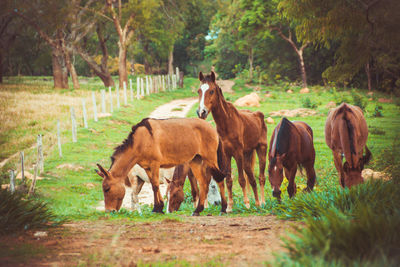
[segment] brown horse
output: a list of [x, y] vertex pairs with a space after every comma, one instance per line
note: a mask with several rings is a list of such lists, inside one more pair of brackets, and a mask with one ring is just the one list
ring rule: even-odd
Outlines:
[[[166, 192], [167, 198], [167, 212], [173, 212], [179, 210], [180, 205], [184, 200], [184, 193], [183, 188], [187, 176], [189, 180], [191, 185], [191, 191], [192, 195], [193, 203], [196, 206], [198, 202], [199, 191], [197, 183], [190, 168], [189, 164], [184, 164], [176, 167], [171, 181], [167, 179], [168, 187]], [[217, 185], [213, 180], [211, 180], [207, 197], [204, 204], [204, 207], [207, 208], [209, 202], [217, 206], [221, 201], [222, 198], [220, 192], [218, 192]], [[207, 168], [203, 171], [208, 180], [211, 175], [210, 172]]]
[[[367, 124], [362, 111], [359, 107], [350, 105], [343, 102], [340, 106], [330, 111], [325, 126], [325, 139], [327, 144], [331, 149], [333, 154], [335, 166], [340, 176], [340, 183], [342, 187], [349, 187], [363, 182], [363, 179], [361, 175], [364, 165], [368, 163], [371, 157], [371, 154], [366, 144], [368, 136], [368, 131]], [[346, 161], [343, 165], [343, 155], [344, 155]], [[366, 154], [363, 156], [364, 147]]]
[[232, 156], [236, 161], [238, 169], [238, 180], [243, 192], [244, 203], [248, 209], [250, 207], [246, 189], [246, 180], [244, 176], [243, 169], [246, 173], [249, 182], [252, 187], [254, 193], [256, 205], [260, 206], [257, 190], [257, 185], [253, 173], [255, 152], [256, 150], [259, 160], [259, 177], [261, 196], [261, 204], [265, 204], [264, 194], [266, 158], [267, 148], [267, 128], [264, 119], [263, 113], [244, 110], [237, 110], [232, 103], [225, 100], [220, 87], [216, 84], [214, 72], [204, 77], [201, 71], [199, 77], [201, 85], [198, 91], [199, 97], [199, 107], [197, 111], [197, 115], [204, 120], [211, 111], [216, 125], [217, 131], [221, 138], [226, 155], [227, 165], [227, 173], [226, 180], [229, 196], [228, 211], [232, 210], [233, 203], [232, 190], [231, 165]]
[[281, 186], [283, 179], [283, 170], [285, 171], [285, 175], [289, 182], [287, 189], [289, 196], [292, 197], [296, 194], [296, 187], [295, 178], [298, 166], [305, 168], [307, 176], [307, 186], [306, 191], [311, 191], [315, 185], [316, 176], [314, 168], [315, 156], [315, 151], [313, 143], [313, 132], [310, 126], [301, 121], [291, 122], [284, 117], [279, 124], [275, 128], [270, 140], [269, 161], [269, 165], [268, 170], [270, 183], [273, 189], [273, 196], [277, 198], [280, 202], [281, 194], [280, 186]]
[[[107, 211], [120, 209], [125, 193], [124, 182], [128, 173], [136, 163], [146, 170], [146, 172], [152, 185], [154, 196], [154, 205], [153, 212], [162, 212], [164, 204], [159, 189], [159, 168], [168, 168], [188, 162], [194, 175], [200, 186], [200, 190], [199, 203], [193, 215], [198, 215], [204, 208], [204, 201], [207, 194], [209, 182], [202, 172], [204, 163], [208, 166], [214, 178], [218, 181], [221, 192], [223, 192], [224, 188], [223, 180], [225, 176], [220, 170], [223, 154], [223, 149], [217, 133], [208, 122], [199, 119], [187, 118], [159, 120], [146, 118], [132, 127], [132, 130], [127, 139], [119, 146], [115, 150], [111, 158], [112, 160], [111, 166], [108, 171], [98, 164], [99, 169], [98, 174], [103, 177], [103, 190], [105, 201], [105, 207]], [[226, 212], [226, 201], [222, 200], [222, 212]]]

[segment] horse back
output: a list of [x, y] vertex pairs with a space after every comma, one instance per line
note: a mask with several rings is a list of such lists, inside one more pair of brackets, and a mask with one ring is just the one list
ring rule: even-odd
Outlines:
[[255, 143], [251, 146], [255, 146], [261, 142], [262, 143], [267, 144], [267, 129], [266, 125], [264, 121], [264, 115], [262, 112], [258, 111], [253, 112], [248, 110], [239, 110], [239, 115], [243, 124], [245, 142], [250, 143]]

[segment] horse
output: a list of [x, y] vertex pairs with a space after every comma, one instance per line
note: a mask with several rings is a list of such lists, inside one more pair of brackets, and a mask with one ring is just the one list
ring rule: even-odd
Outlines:
[[276, 197], [280, 202], [281, 196], [281, 192], [280, 188], [283, 180], [283, 169], [289, 182], [287, 189], [288, 194], [291, 198], [297, 193], [295, 179], [298, 165], [300, 168], [304, 167], [307, 175], [307, 187], [305, 191], [312, 191], [316, 180], [316, 176], [314, 167], [315, 159], [315, 151], [313, 143], [313, 132], [310, 126], [304, 122], [298, 121], [291, 122], [285, 118], [283, 118], [273, 131], [270, 142], [270, 149], [268, 154], [269, 160], [268, 170], [270, 183], [273, 190], [273, 197]]
[[[207, 165], [214, 178], [219, 184], [221, 193], [225, 192], [223, 182], [225, 175], [221, 170], [224, 156], [222, 144], [217, 133], [209, 123], [203, 120], [194, 118], [186, 118], [166, 119], [162, 120], [146, 118], [137, 124], [133, 126], [131, 131], [122, 144], [116, 147], [111, 158], [112, 163], [108, 171], [99, 164], [97, 164], [99, 170], [96, 170], [97, 174], [103, 177], [102, 187], [104, 196], [106, 211], [119, 211], [125, 194], [124, 182], [129, 172], [135, 164], [140, 165], [146, 172], [151, 182], [154, 195], [154, 203], [153, 212], [163, 213], [164, 204], [159, 189], [159, 168], [168, 168], [188, 162], [193, 173], [200, 186], [199, 202], [195, 210], [192, 215], [198, 216], [204, 208], [204, 201], [207, 194], [209, 182], [202, 172], [203, 164]], [[226, 212], [226, 200], [223, 198], [221, 202], [221, 213]]]
[[[361, 175], [364, 165], [368, 163], [372, 155], [366, 144], [368, 136], [368, 127], [362, 111], [359, 107], [350, 105], [346, 103], [343, 103], [336, 108], [331, 110], [328, 115], [325, 126], [325, 140], [328, 146], [332, 151], [334, 159], [334, 163], [340, 178], [340, 185], [344, 188], [363, 183], [363, 178]], [[346, 162], [343, 165], [343, 154]], [[365, 155], [362, 154], [365, 147]]]
[[[194, 205], [197, 205], [198, 201], [199, 190], [191, 170], [189, 164], [183, 164], [176, 167], [173, 174], [172, 180], [166, 179], [168, 185], [166, 193], [167, 197], [167, 213], [173, 212], [179, 210], [180, 205], [184, 200], [184, 196], [183, 187], [187, 176], [189, 180], [191, 185], [192, 198]], [[218, 191], [216, 182], [211, 178], [207, 199], [205, 202], [204, 207], [207, 208], [209, 202], [214, 205], [217, 205], [221, 203], [221, 197]], [[210, 174], [208, 170], [203, 170], [208, 177]]]
[[265, 172], [267, 148], [267, 128], [264, 119], [263, 113], [258, 111], [254, 112], [246, 110], [237, 110], [232, 103], [225, 100], [221, 88], [215, 83], [215, 73], [213, 72], [209, 75], [203, 76], [201, 71], [198, 76], [201, 83], [200, 89], [198, 89], [199, 99], [199, 107], [196, 112], [199, 118], [206, 119], [210, 111], [215, 121], [217, 131], [223, 143], [224, 150], [226, 154], [227, 175], [226, 180], [229, 195], [228, 212], [232, 210], [233, 204], [232, 188], [231, 165], [231, 158], [233, 157], [237, 163], [239, 183], [242, 189], [244, 202], [246, 207], [250, 207], [246, 189], [246, 181], [243, 170], [246, 172], [248, 180], [253, 190], [256, 205], [260, 206], [257, 190], [257, 184], [255, 180], [253, 172], [255, 160], [255, 152], [257, 152], [259, 163], [259, 178], [261, 197], [261, 205], [265, 204], [264, 192], [265, 180]]

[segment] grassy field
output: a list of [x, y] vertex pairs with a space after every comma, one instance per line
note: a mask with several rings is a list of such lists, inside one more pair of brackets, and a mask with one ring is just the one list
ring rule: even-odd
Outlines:
[[[95, 220], [99, 219], [114, 220], [153, 221], [168, 219], [182, 221], [182, 215], [190, 215], [193, 210], [189, 183], [185, 184], [186, 199], [178, 213], [164, 215], [152, 214], [151, 207], [145, 206], [142, 214], [123, 209], [119, 213], [106, 214], [95, 209], [98, 202], [104, 198], [101, 188], [101, 178], [93, 171], [97, 162], [104, 166], [109, 166], [113, 148], [121, 143], [127, 136], [133, 124], [138, 122], [158, 106], [175, 99], [197, 96], [198, 80], [190, 78], [185, 79], [185, 87], [172, 92], [164, 92], [147, 96], [143, 99], [134, 101], [114, 112], [111, 117], [103, 118], [96, 122], [89, 120], [89, 129], [84, 129], [79, 119], [78, 142], [72, 144], [69, 119], [69, 106], [76, 106], [78, 119], [81, 118], [80, 99], [85, 98], [87, 103], [91, 103], [91, 91], [102, 87], [97, 79], [87, 79], [81, 90], [71, 90], [53, 91], [50, 79], [45, 77], [38, 79], [27, 78], [9, 79], [0, 88], [1, 129], [0, 134], [0, 159], [4, 159], [23, 149], [27, 151], [28, 165], [35, 160], [35, 149], [27, 149], [34, 144], [38, 132], [44, 134], [46, 146], [45, 169], [41, 176], [46, 179], [38, 181], [35, 198], [45, 201], [55, 217], [57, 221]], [[371, 165], [377, 170], [386, 170], [388, 162], [381, 159], [385, 150], [390, 149], [399, 137], [400, 121], [400, 107], [394, 103], [379, 103], [378, 98], [389, 98], [390, 96], [376, 93], [371, 97], [364, 91], [354, 89], [345, 91], [332, 87], [312, 87], [310, 94], [299, 94], [300, 87], [283, 85], [281, 86], [261, 86], [259, 94], [261, 98], [261, 106], [250, 110], [261, 110], [267, 118], [270, 112], [285, 109], [308, 107], [318, 111], [315, 116], [289, 118], [307, 122], [314, 130], [314, 143], [316, 151], [316, 161], [315, 166], [317, 177], [316, 193], [333, 192], [340, 188], [331, 152], [325, 143], [324, 134], [324, 125], [329, 109], [326, 105], [332, 100], [338, 104], [343, 101], [365, 105], [365, 115], [370, 132], [367, 144], [374, 157]], [[242, 201], [242, 194], [237, 181], [237, 172], [234, 168], [234, 209], [230, 216], [264, 215], [272, 213], [277, 214], [284, 218], [288, 206], [281, 206], [272, 198], [268, 180], [266, 186], [266, 207], [256, 208], [251, 194], [251, 209], [246, 209]], [[235, 80], [234, 93], [224, 95], [231, 102], [253, 91], [243, 80]], [[63, 157], [59, 158], [55, 140], [55, 127], [57, 118], [61, 120], [63, 125]], [[13, 160], [1, 169], [1, 182], [5, 183], [8, 176], [7, 169], [11, 167], [18, 168], [17, 160]], [[299, 189], [306, 188], [306, 177], [300, 176], [295, 178]], [[268, 140], [281, 117], [273, 117], [275, 124], [268, 124]], [[282, 184], [282, 203], [291, 203], [285, 190], [287, 183]], [[202, 213], [218, 215], [220, 207], [209, 207]], [[195, 118], [196, 104], [188, 115]], [[57, 168], [64, 163], [70, 164], [71, 168]], [[285, 92], [289, 88], [293, 90], [292, 95]], [[273, 97], [264, 96], [268, 91]], [[258, 163], [255, 170], [258, 178]], [[294, 216], [285, 216], [291, 220]], [[212, 121], [212, 115], [207, 120]]]

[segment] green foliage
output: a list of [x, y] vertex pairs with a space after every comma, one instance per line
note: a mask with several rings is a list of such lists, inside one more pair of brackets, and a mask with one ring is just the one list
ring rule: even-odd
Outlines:
[[382, 113], [383, 107], [380, 105], [375, 105], [374, 111], [372, 115], [374, 117], [383, 117], [383, 111]]
[[42, 228], [47, 227], [49, 222], [55, 218], [53, 214], [48, 209], [46, 204], [41, 201], [30, 198], [31, 199], [26, 199], [24, 195], [17, 193], [12, 194], [6, 190], [0, 189], [0, 235], [9, 234], [24, 230]]
[[365, 111], [366, 107], [368, 103], [366, 99], [365, 99], [358, 93], [353, 90], [352, 89], [351, 94], [353, 102], [352, 103], [356, 106], [360, 107], [361, 109], [361, 110]]
[[305, 98], [301, 98], [301, 102], [303, 107], [306, 108], [314, 109], [318, 107], [318, 104], [316, 102], [311, 100], [310, 97], [303, 97]]

